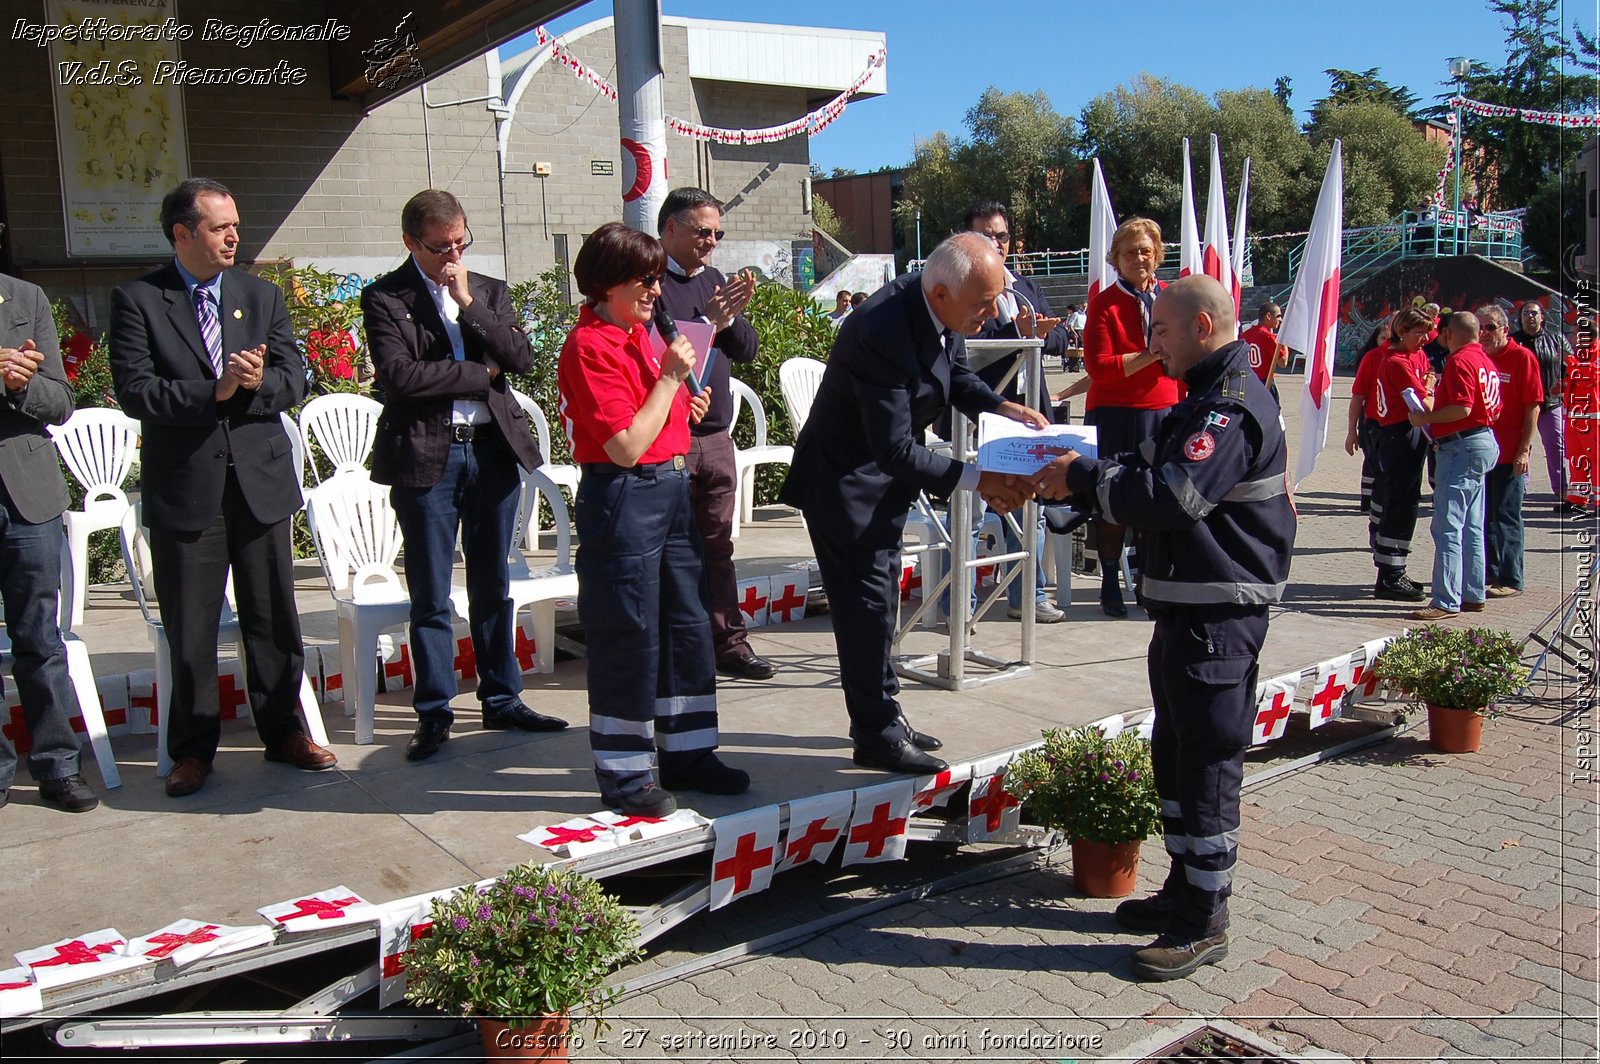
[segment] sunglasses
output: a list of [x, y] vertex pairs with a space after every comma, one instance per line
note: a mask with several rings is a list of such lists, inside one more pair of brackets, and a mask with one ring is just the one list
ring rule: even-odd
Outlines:
[[1480, 332], [1495, 332], [1500, 331], [1501, 327], [1500, 325], [1493, 323], [1480, 323]]
[[988, 234], [989, 238], [998, 244], [1009, 244], [1012, 236], [1007, 232], [1002, 231], [998, 233]]
[[719, 242], [725, 238], [726, 230], [694, 226], [680, 220], [673, 219], [693, 233], [700, 239], [709, 239], [713, 237]]
[[638, 281], [646, 290], [661, 285], [664, 276], [660, 272], [639, 276]]
[[469, 227], [464, 240], [448, 244], [441, 248], [436, 248], [416, 238], [418, 244], [433, 255], [443, 257], [448, 255], [453, 251], [463, 253], [474, 243]]

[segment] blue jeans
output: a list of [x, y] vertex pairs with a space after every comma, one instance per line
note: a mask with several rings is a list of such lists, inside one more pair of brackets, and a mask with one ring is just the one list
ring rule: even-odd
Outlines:
[[[79, 744], [68, 722], [79, 707], [68, 676], [64, 647], [58, 624], [62, 539], [62, 526], [58, 519], [32, 525], [20, 519], [9, 495], [0, 483], [0, 595], [5, 623], [12, 645], [12, 674], [17, 686], [25, 724], [32, 744], [28, 759], [29, 772], [36, 781], [56, 779], [79, 772]], [[16, 776], [17, 752], [9, 737], [0, 732], [0, 790], [8, 789]]]
[[1526, 476], [1514, 474], [1514, 462], [1494, 465], [1485, 478], [1486, 492], [1485, 531], [1486, 537], [1486, 578], [1489, 585], [1509, 587], [1519, 590], [1523, 588], [1524, 530], [1522, 511], [1526, 487]]
[[[1045, 589], [1046, 578], [1042, 563], [1045, 547], [1045, 527], [1042, 506], [1036, 533], [1035, 551], [1036, 567], [1036, 603], [1043, 603], [1049, 599]], [[973, 557], [977, 559], [980, 543], [979, 534], [982, 529], [988, 507], [979, 499], [975, 499], [972, 510]], [[1001, 517], [1005, 554], [1021, 550], [1019, 538], [1012, 530], [1009, 523]], [[1022, 580], [1020, 576], [1007, 588], [1007, 605], [1015, 610], [1021, 606]], [[975, 586], [969, 586], [969, 612], [976, 609], [978, 600]], [[940, 598], [941, 613], [948, 614], [949, 599], [948, 590]], [[1018, 521], [1022, 518], [1019, 512]]]
[[1484, 540], [1485, 476], [1498, 459], [1498, 447], [1492, 433], [1485, 431], [1455, 434], [1438, 444], [1432, 532], [1435, 548], [1432, 606], [1457, 613], [1463, 601], [1482, 603], [1485, 599], [1486, 569]]
[[430, 488], [392, 487], [391, 498], [404, 540], [406, 580], [411, 601], [410, 636], [415, 672], [414, 708], [421, 720], [447, 724], [454, 720], [450, 703], [457, 691], [453, 665], [456, 653], [450, 596], [458, 526], [466, 569], [469, 629], [478, 668], [477, 694], [485, 713], [495, 714], [519, 698], [522, 678], [515, 656], [515, 623], [507, 563], [519, 503], [520, 475], [511, 453], [492, 431], [470, 443], [452, 443], [442, 478]]

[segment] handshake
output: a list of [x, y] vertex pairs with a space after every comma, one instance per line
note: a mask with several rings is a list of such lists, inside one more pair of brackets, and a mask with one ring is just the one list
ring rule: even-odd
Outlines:
[[1058, 456], [1029, 476], [988, 471], [981, 472], [977, 489], [990, 508], [1001, 514], [1017, 509], [1030, 499], [1038, 497], [1047, 500], [1064, 499], [1070, 495], [1066, 475], [1067, 469], [1078, 456], [1076, 452], [1063, 448], [1047, 448]]

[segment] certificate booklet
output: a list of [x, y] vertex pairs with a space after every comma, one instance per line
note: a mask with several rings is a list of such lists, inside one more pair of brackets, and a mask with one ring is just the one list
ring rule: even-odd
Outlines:
[[[698, 320], [676, 320], [679, 333], [692, 344], [697, 362], [691, 376], [690, 390], [695, 394], [704, 389], [700, 386], [707, 378], [716, 353], [712, 345], [716, 331], [710, 323]], [[659, 359], [665, 349], [665, 344], [653, 322], [649, 326], [649, 338], [653, 354]]]
[[1070, 449], [1091, 458], [1098, 458], [1097, 431], [1094, 426], [1072, 425], [1053, 425], [1043, 429], [1036, 429], [997, 414], [980, 414], [978, 426], [978, 466], [987, 471], [1031, 475], [1058, 456], [1060, 450]]

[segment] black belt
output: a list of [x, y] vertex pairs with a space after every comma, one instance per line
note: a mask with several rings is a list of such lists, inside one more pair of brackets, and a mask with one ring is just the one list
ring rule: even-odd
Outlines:
[[582, 471], [587, 475], [613, 476], [630, 475], [651, 477], [663, 472], [681, 471], [686, 468], [686, 458], [682, 454], [661, 462], [635, 465], [630, 468], [610, 463], [582, 463]]
[[1436, 445], [1452, 440], [1463, 439], [1490, 432], [1490, 428], [1486, 426], [1476, 426], [1464, 429], [1434, 440]]
[[493, 423], [485, 423], [481, 424], [450, 424], [450, 433], [452, 441], [456, 443], [469, 443], [480, 438], [488, 439], [493, 427]]

